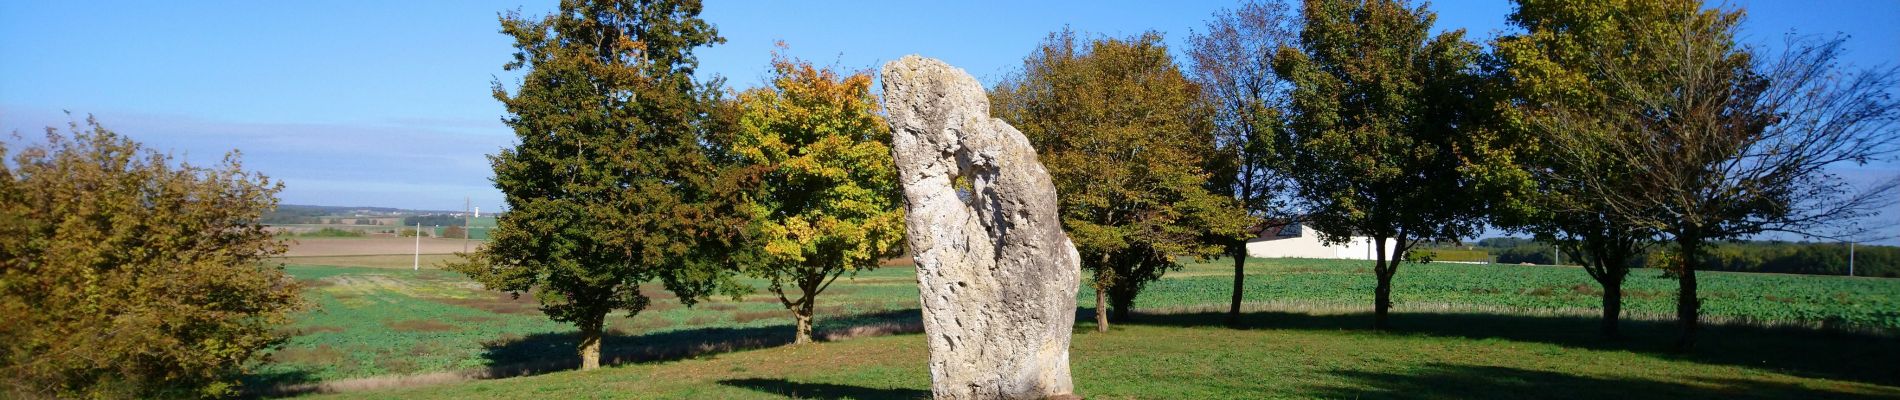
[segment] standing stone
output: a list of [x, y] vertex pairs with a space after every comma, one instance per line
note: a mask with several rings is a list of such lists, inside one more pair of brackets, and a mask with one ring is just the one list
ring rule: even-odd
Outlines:
[[893, 132], [893, 153], [907, 204], [908, 239], [915, 256], [934, 397], [940, 399], [1021, 399], [1065, 396], [1073, 392], [1068, 357], [1080, 271], [1078, 253], [1060, 225], [1055, 188], [1025, 136], [1002, 120], [991, 117], [985, 90], [971, 75], [940, 61], [912, 55], [887, 64], [882, 69], [884, 103]]

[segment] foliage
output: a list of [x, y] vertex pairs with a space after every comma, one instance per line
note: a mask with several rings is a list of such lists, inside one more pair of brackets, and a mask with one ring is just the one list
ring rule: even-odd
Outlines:
[[533, 294], [548, 317], [581, 327], [580, 351], [584, 369], [598, 366], [598, 342], [607, 313], [618, 310], [637, 315], [649, 302], [639, 283], [657, 279], [687, 302], [709, 295], [726, 281], [719, 249], [746, 220], [726, 196], [715, 149], [705, 148], [711, 133], [723, 128], [716, 86], [694, 81], [695, 48], [722, 42], [713, 26], [697, 17], [702, 8], [698, 1], [563, 1], [557, 13], [533, 19], [511, 14], [501, 17], [502, 32], [515, 40], [514, 60], [505, 67], [526, 72], [513, 94], [496, 81], [493, 95], [509, 110], [504, 122], [514, 129], [519, 144], [490, 157], [497, 187], [503, 192], [510, 212], [500, 217], [489, 243], [464, 263], [450, 265], [492, 289]]
[[[1540, 90], [1573, 91], [1582, 77], [1602, 81], [1580, 98], [1557, 97], [1542, 105], [1545, 124], [1562, 130], [1542, 137], [1560, 166], [1577, 170], [1562, 183], [1568, 194], [1593, 203], [1587, 208], [1615, 229], [1668, 234], [1681, 261], [1679, 310], [1683, 347], [1693, 345], [1699, 311], [1695, 271], [1711, 241], [1775, 231], [1830, 235], [1853, 234], [1850, 222], [1873, 213], [1890, 202], [1900, 183], [1900, 177], [1859, 190], [1824, 169], [1836, 165], [1862, 163], [1900, 153], [1900, 103], [1892, 95], [1900, 86], [1900, 66], [1853, 72], [1837, 69], [1842, 40], [1790, 40], [1778, 56], [1736, 43], [1741, 11], [1701, 10], [1698, 2], [1646, 3], [1619, 14], [1645, 15], [1644, 10], [1659, 8], [1658, 17], [1634, 18], [1627, 27], [1567, 16], [1604, 13], [1572, 3], [1551, 3], [1551, 19], [1580, 26], [1558, 30], [1629, 30], [1638, 34], [1616, 36], [1596, 48], [1580, 45], [1574, 72], [1548, 72], [1551, 80], [1569, 80]], [[1566, 134], [1577, 130], [1599, 134]]]
[[[999, 83], [991, 93], [993, 113], [1022, 131], [1036, 149], [1057, 190], [1064, 225], [1079, 251], [1083, 268], [1094, 273], [1093, 286], [1108, 289], [1117, 318], [1123, 318], [1142, 286], [1176, 267], [1176, 256], [1216, 256], [1231, 239], [1211, 241], [1207, 237], [1238, 238], [1249, 218], [1234, 199], [1207, 191], [1212, 164], [1228, 161], [1215, 153], [1212, 116], [1199, 87], [1186, 77], [1174, 62], [1157, 32], [1125, 39], [1099, 38], [1080, 43], [1074, 32], [1067, 30], [1050, 35], [1025, 61], [1021, 75]], [[1097, 298], [1099, 315], [1105, 300]]]
[[1644, 167], [1639, 159], [1592, 153], [1590, 148], [1571, 143], [1613, 140], [1639, 140], [1637, 131], [1616, 128], [1616, 119], [1625, 118], [1630, 94], [1622, 77], [1667, 75], [1667, 47], [1629, 45], [1669, 39], [1698, 25], [1718, 24], [1734, 16], [1700, 9], [1700, 3], [1692, 1], [1615, 2], [1580, 2], [1521, 0], [1509, 21], [1526, 32], [1499, 38], [1494, 47], [1515, 99], [1504, 111], [1530, 144], [1521, 160], [1520, 201], [1498, 209], [1500, 225], [1532, 234], [1568, 255], [1570, 262], [1579, 264], [1604, 288], [1603, 334], [1616, 336], [1621, 286], [1630, 269], [1645, 262], [1639, 255], [1658, 240], [1660, 232], [1649, 226], [1630, 224], [1622, 213], [1650, 213], [1654, 209], [1619, 207], [1611, 198], [1588, 194], [1592, 190], [1648, 190], [1631, 172]]
[[[110, 130], [89, 118], [84, 126], [73, 122], [65, 134], [49, 127], [45, 144], [26, 147], [0, 163], [0, 320], [0, 393], [0, 397], [103, 398], [226, 396], [235, 394], [234, 376], [242, 364], [283, 340], [274, 329], [300, 307], [297, 286], [265, 261], [286, 249], [259, 221], [276, 204], [281, 184], [242, 168], [235, 150], [213, 168], [181, 162]], [[6, 159], [8, 149], [0, 144], [0, 159]]]
[[[1283, 143], [1276, 141], [1285, 125], [1283, 110], [1287, 101], [1288, 83], [1272, 72], [1273, 55], [1279, 47], [1294, 44], [1299, 23], [1285, 3], [1248, 1], [1235, 10], [1224, 10], [1215, 14], [1206, 31], [1191, 34], [1189, 52], [1191, 77], [1200, 87], [1213, 113], [1216, 152], [1210, 156], [1210, 190], [1234, 197], [1252, 219], [1245, 222], [1250, 228], [1271, 220], [1286, 220], [1290, 217], [1283, 193], [1287, 182], [1275, 170]], [[1235, 260], [1234, 293], [1230, 302], [1230, 317], [1238, 319], [1245, 275], [1246, 236], [1229, 238], [1227, 255]]]
[[[1380, 250], [1373, 272], [1386, 283], [1410, 249], [1422, 240], [1455, 240], [1475, 234], [1481, 225], [1486, 196], [1474, 196], [1491, 174], [1510, 172], [1487, 163], [1509, 163], [1508, 151], [1493, 151], [1499, 136], [1488, 127], [1493, 123], [1486, 76], [1474, 68], [1481, 50], [1463, 39], [1462, 29], [1428, 36], [1436, 14], [1395, 0], [1307, 0], [1302, 11], [1305, 21], [1297, 47], [1282, 47], [1275, 59], [1275, 70], [1294, 85], [1282, 172], [1297, 183], [1297, 196], [1308, 212], [1303, 218], [1328, 241], [1343, 241], [1352, 236], [1370, 236], [1380, 249], [1391, 248], [1390, 254]], [[1375, 289], [1375, 310], [1382, 317], [1389, 306], [1389, 283]]]
[[[872, 76], [869, 72], [843, 73], [779, 55], [774, 58], [772, 85], [743, 92], [737, 98], [743, 113], [731, 149], [742, 167], [760, 169], [761, 188], [747, 198], [751, 215], [757, 215], [747, 249], [756, 253], [743, 268], [748, 274], [771, 281], [768, 287], [797, 318], [795, 343], [811, 342], [811, 315], [817, 297], [839, 277], [878, 267], [880, 260], [901, 254], [905, 228], [904, 214], [890, 147], [891, 134], [870, 91]], [[794, 299], [785, 295], [788, 284], [801, 296]]]
[[436, 237], [445, 238], [463, 238], [468, 235], [468, 229], [461, 226], [448, 226], [441, 229], [440, 233], [436, 235]]

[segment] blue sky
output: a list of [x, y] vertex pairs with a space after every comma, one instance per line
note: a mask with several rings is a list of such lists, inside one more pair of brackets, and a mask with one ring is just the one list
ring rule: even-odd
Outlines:
[[[64, 110], [97, 116], [108, 126], [157, 148], [172, 150], [195, 162], [210, 163], [232, 148], [244, 151], [246, 166], [287, 182], [282, 201], [294, 204], [386, 206], [425, 209], [460, 209], [464, 195], [486, 210], [502, 207], [484, 156], [512, 143], [511, 132], [498, 121], [503, 109], [489, 95], [491, 79], [513, 80], [500, 69], [511, 53], [508, 39], [497, 33], [496, 13], [516, 8], [535, 15], [552, 9], [554, 2], [476, 0], [431, 2], [341, 1], [303, 2], [213, 1], [192, 2], [66, 1], [0, 1], [0, 129], [19, 132], [34, 141], [43, 126], [65, 124]], [[703, 77], [724, 76], [735, 89], [760, 84], [776, 40], [788, 42], [791, 55], [853, 69], [868, 68], [912, 52], [941, 58], [990, 82], [1007, 73], [1048, 33], [1069, 26], [1079, 31], [1122, 36], [1158, 29], [1178, 51], [1189, 30], [1200, 27], [1212, 12], [1235, 5], [1230, 1], [709, 1], [704, 15], [730, 42], [700, 51]], [[1779, 42], [1783, 33], [1849, 34], [1849, 62], [1864, 65], [1900, 63], [1900, 3], [1888, 0], [1828, 1], [1734, 1], [1750, 10], [1745, 41], [1767, 44]], [[1439, 29], [1465, 28], [1473, 38], [1488, 38], [1500, 31], [1511, 4], [1501, 0], [1435, 2]], [[1900, 172], [1894, 164], [1840, 170], [1850, 177], [1890, 176]]]

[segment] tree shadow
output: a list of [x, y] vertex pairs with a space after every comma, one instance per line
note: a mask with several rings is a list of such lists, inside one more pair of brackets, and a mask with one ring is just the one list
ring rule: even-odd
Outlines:
[[[645, 362], [671, 361], [719, 353], [779, 346], [791, 343], [794, 328], [789, 323], [755, 327], [711, 327], [666, 331], [635, 335], [610, 333], [603, 336], [601, 344], [601, 362], [603, 366]], [[577, 333], [549, 333], [490, 343], [482, 354], [492, 374], [497, 377], [530, 375], [579, 368], [577, 349], [579, 338]], [[920, 310], [908, 309], [873, 313], [846, 315], [819, 320], [814, 328], [816, 341], [830, 341], [862, 336], [873, 336], [922, 331]]]
[[293, 393], [284, 389], [309, 386], [319, 381], [312, 372], [303, 370], [290, 370], [288, 371], [275, 371], [263, 373], [252, 372], [244, 374], [238, 378], [241, 386], [245, 389], [240, 397], [249, 398], [281, 397], [303, 393]]
[[[1323, 386], [1304, 389], [1320, 398], [1374, 398], [1427, 400], [1481, 398], [1603, 399], [1683, 399], [1687, 398], [1768, 399], [1817, 398], [1815, 390], [1795, 384], [1762, 382], [1736, 379], [1719, 379], [1696, 385], [1635, 379], [1600, 378], [1504, 367], [1457, 365], [1433, 363], [1406, 373], [1389, 373], [1343, 370], [1330, 372], [1352, 383], [1346, 387]], [[1875, 392], [1828, 393], [1823, 396], [1900, 397], [1900, 390], [1876, 390]]]
[[895, 388], [897, 389], [884, 389], [845, 385], [818, 383], [803, 383], [780, 379], [736, 379], [720, 380], [718, 384], [748, 389], [764, 393], [784, 396], [788, 398], [807, 399], [917, 399], [930, 397], [931, 393], [926, 390]]
[[[1606, 339], [1599, 334], [1599, 319], [1586, 317], [1512, 315], [1467, 313], [1392, 313], [1391, 326], [1385, 333], [1467, 338], [1476, 340], [1491, 339], [1552, 344], [1571, 348], [1635, 352], [1666, 359], [1768, 370], [1804, 377], [1843, 380], [1900, 387], [1900, 369], [1894, 362], [1900, 359], [1900, 339], [1885, 335], [1794, 327], [1764, 327], [1737, 325], [1704, 325], [1696, 348], [1685, 351], [1674, 348], [1678, 327], [1672, 322], [1623, 320], [1622, 339]], [[1283, 329], [1317, 331], [1371, 331], [1372, 313], [1323, 315], [1281, 312], [1254, 312], [1243, 314], [1241, 329]], [[1128, 324], [1189, 327], [1226, 327], [1226, 313], [1143, 314]]]

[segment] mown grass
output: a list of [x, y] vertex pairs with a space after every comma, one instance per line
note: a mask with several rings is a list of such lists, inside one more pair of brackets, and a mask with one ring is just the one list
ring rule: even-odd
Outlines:
[[[1664, 341], [1673, 335], [1665, 323], [1632, 323], [1633, 341], [1605, 345], [1596, 338], [1594, 283], [1576, 268], [1449, 264], [1405, 265], [1395, 288], [1402, 334], [1367, 333], [1372, 278], [1366, 261], [1251, 259], [1246, 294], [1252, 331], [1215, 330], [1194, 311], [1224, 309], [1231, 286], [1231, 262], [1194, 263], [1149, 286], [1137, 303], [1137, 310], [1188, 315], [1145, 315], [1145, 324], [1086, 340], [1078, 336], [1076, 359], [1090, 353], [1106, 364], [1076, 364], [1078, 384], [1098, 378], [1085, 392], [1107, 397], [1217, 397], [1230, 391], [1328, 397], [1319, 389], [1334, 388], [1339, 395], [1413, 392], [1415, 388], [1385, 387], [1361, 381], [1399, 382], [1414, 377], [1458, 382], [1458, 375], [1509, 376], [1533, 385], [1632, 384], [1654, 392], [1718, 395], [1731, 386], [1783, 392], [1826, 389], [1841, 393], [1888, 393], [1855, 385], [1900, 383], [1892, 336], [1880, 336], [1872, 351], [1834, 347], [1812, 348], [1796, 337], [1819, 342], [1872, 340], [1859, 335], [1806, 329], [1718, 328], [1747, 333], [1731, 349], [1734, 354], [1760, 354], [1752, 346], [1798, 349], [1754, 364], [1704, 355], [1671, 356]], [[431, 269], [410, 271], [384, 256], [301, 258], [292, 261], [361, 265], [357, 267], [295, 264], [286, 268], [309, 287], [305, 295], [321, 307], [303, 315], [292, 329], [300, 333], [247, 379], [255, 392], [285, 394], [324, 389], [310, 383], [457, 371], [448, 381], [544, 373], [573, 367], [574, 328], [542, 317], [531, 298], [514, 299], [483, 289], [455, 273]], [[641, 381], [625, 388], [662, 394], [642, 397], [717, 397], [797, 394], [804, 397], [905, 397], [928, 387], [918, 338], [862, 339], [818, 346], [834, 364], [797, 371], [773, 369], [809, 349], [775, 349], [717, 354], [776, 346], [790, 339], [789, 314], [767, 293], [707, 302], [688, 309], [654, 286], [655, 303], [636, 318], [614, 317], [604, 349], [609, 364], [628, 364], [614, 380]], [[1752, 274], [1704, 273], [1705, 309], [1716, 322], [1747, 325], [1845, 326], [1846, 321], [1866, 321], [1889, 330], [1900, 325], [1900, 280]], [[820, 300], [819, 330], [832, 337], [852, 336], [851, 327], [876, 326], [875, 332], [914, 332], [917, 292], [912, 268], [890, 266], [839, 283]], [[1640, 320], [1672, 311], [1675, 281], [1656, 278], [1653, 271], [1637, 271], [1627, 288], [1626, 308]], [[604, 392], [573, 392], [558, 383], [600, 374], [556, 375], [493, 381], [524, 383], [551, 391], [546, 395], [500, 389], [487, 382], [445, 386], [443, 390], [496, 390], [499, 397], [622, 397]], [[1470, 352], [1504, 343], [1543, 344], [1494, 354], [1502, 358], [1557, 357], [1552, 363], [1529, 365], [1431, 364], [1447, 351]], [[650, 382], [640, 374], [677, 374], [666, 369], [740, 354], [759, 358], [737, 369], [671, 383]], [[1198, 361], [1200, 366], [1165, 368], [1132, 383], [1128, 375], [1151, 367], [1124, 353]], [[1263, 343], [1360, 340], [1366, 349], [1322, 356], [1313, 349]], [[1250, 385], [1259, 369], [1302, 357], [1318, 357], [1272, 382]], [[1737, 371], [1713, 367], [1747, 367], [1754, 376], [1788, 375], [1725, 385], [1709, 379]], [[1609, 373], [1632, 354], [1649, 357], [1650, 373]], [[1360, 357], [1411, 359], [1399, 369], [1371, 365]], [[909, 353], [852, 347], [860, 341], [915, 349]], [[1852, 354], [1891, 356], [1883, 363], [1856, 362]], [[1182, 341], [1226, 343], [1233, 348], [1207, 347]], [[1236, 382], [1202, 375], [1238, 373]], [[1080, 305], [1092, 304], [1091, 291], [1082, 289]], [[1165, 376], [1184, 368], [1196, 379]], [[1859, 365], [1872, 376], [1840, 371]], [[1506, 394], [1479, 392], [1446, 397]]]

